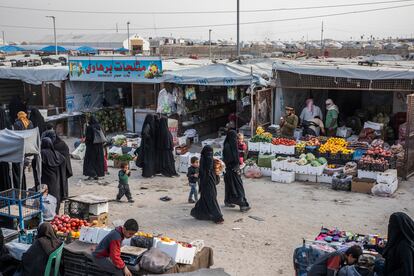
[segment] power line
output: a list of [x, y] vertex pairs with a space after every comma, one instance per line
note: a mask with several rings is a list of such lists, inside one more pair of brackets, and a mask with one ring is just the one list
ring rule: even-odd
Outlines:
[[[228, 10], [206, 11], [156, 11], [152, 12], [134, 11], [101, 11], [79, 10], [46, 9], [38, 8], [19, 7], [15, 6], [0, 5], [0, 8], [19, 10], [35, 11], [40, 12], [51, 12], [66, 13], [89, 14], [117, 14], [140, 15], [155, 15], [153, 14], [162, 15], [187, 14], [222, 14], [235, 13], [237, 10]], [[296, 7], [280, 8], [266, 9], [262, 9], [242, 10], [239, 12], [246, 13], [272, 12], [279, 11], [286, 11], [303, 10], [320, 9], [331, 8], [350, 7], [372, 5], [388, 4], [406, 2], [413, 2], [414, 0], [395, 0], [393, 1], [389, 1], [369, 2], [349, 4], [326, 5], [318, 6]]]
[[[414, 6], [414, 4], [406, 4], [408, 5], [403, 5], [388, 7], [381, 8], [352, 11], [337, 13], [325, 14], [309, 16], [288, 18], [282, 19], [267, 20], [257, 21], [243, 22], [239, 25], [249, 25], [280, 22], [292, 21], [310, 19], [330, 17], [345, 15], [365, 13], [377, 11], [381, 11], [401, 8]], [[233, 23], [224, 23], [222, 24], [196, 25], [179, 26], [165, 27], [157, 27], [157, 30], [167, 30], [184, 29], [201, 28], [222, 27], [233, 26], [237, 24]], [[58, 28], [59, 30], [78, 31], [113, 31], [115, 28], [75, 28], [61, 27], [63, 28]], [[50, 30], [53, 28], [47, 27], [24, 26], [18, 25], [0, 25], [2, 27], [10, 28], [33, 29], [46, 30]], [[130, 30], [140, 31], [149, 30], [153, 30], [153, 27], [143, 27], [141, 28], [130, 28]], [[119, 29], [124, 31], [127, 29]]]

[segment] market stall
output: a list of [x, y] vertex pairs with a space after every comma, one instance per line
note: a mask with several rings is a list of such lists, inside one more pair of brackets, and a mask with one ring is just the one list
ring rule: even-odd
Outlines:
[[[397, 144], [404, 145], [407, 138], [407, 122], [412, 120], [410, 113], [412, 102], [408, 100], [414, 91], [414, 87], [412, 81], [414, 74], [409, 63], [401, 62], [397, 65], [389, 62], [382, 62], [375, 68], [358, 65], [357, 60], [334, 59], [324, 60], [309, 60], [303, 61], [276, 61], [273, 66], [274, 78], [276, 82], [275, 111], [275, 123], [278, 123], [285, 106], [293, 106], [299, 116], [305, 105], [306, 99], [313, 98], [314, 104], [322, 109], [322, 117], [326, 117], [325, 103], [327, 99], [332, 99], [339, 111], [339, 115], [337, 121], [339, 128], [335, 130], [334, 136], [339, 136], [347, 139], [351, 136], [363, 138], [369, 143], [378, 138], [385, 141], [390, 145]], [[401, 176], [407, 176], [413, 167], [411, 163], [405, 162], [406, 166], [400, 168]], [[408, 155], [410, 151], [405, 147], [407, 160], [411, 160]], [[322, 120], [325, 125], [327, 120]]]
[[261, 175], [270, 177], [273, 182], [288, 183], [299, 181], [330, 184], [334, 190], [370, 193], [381, 196], [391, 196], [398, 188], [397, 162], [404, 160], [404, 151], [401, 145], [390, 146], [380, 139], [376, 139], [369, 143], [362, 136], [359, 141], [337, 137], [316, 137], [308, 136], [297, 140], [274, 136], [260, 127], [256, 129], [256, 135], [249, 140], [248, 144], [250, 159], [246, 162], [245, 173], [246, 177], [260, 177]]

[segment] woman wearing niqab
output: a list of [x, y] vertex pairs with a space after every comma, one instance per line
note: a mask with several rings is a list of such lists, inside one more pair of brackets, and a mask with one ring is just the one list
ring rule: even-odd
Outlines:
[[43, 222], [38, 228], [37, 238], [27, 251], [23, 254], [22, 259], [22, 276], [43, 276], [50, 254], [60, 247], [62, 243], [57, 237], [55, 233], [51, 224], [47, 222]]
[[385, 259], [385, 266], [384, 275], [389, 276], [414, 276], [414, 222], [407, 214], [400, 212], [392, 214], [389, 220], [388, 229], [388, 240], [383, 252], [383, 256]]
[[43, 117], [37, 108], [33, 108], [30, 113], [30, 120], [32, 123], [34, 128], [38, 127], [39, 131], [39, 134], [42, 135], [42, 134], [45, 130], [46, 126], [45, 121]]
[[[3, 191], [11, 188], [12, 184], [10, 176], [10, 168], [9, 163], [5, 162], [0, 162], [0, 191]], [[4, 109], [0, 107], [0, 130], [7, 129], [5, 128], [10, 129], [11, 127], [8, 120], [6, 113]]]
[[156, 173], [156, 159], [158, 158], [155, 153], [155, 142], [156, 138], [155, 125], [155, 119], [153, 114], [147, 114], [144, 121], [141, 133], [141, 146], [137, 151], [138, 155], [138, 159], [137, 163], [138, 167], [142, 168], [142, 177], [147, 178], [153, 177]]
[[94, 116], [91, 116], [86, 131], [85, 139], [86, 149], [84, 161], [83, 166], [83, 175], [88, 176], [88, 180], [94, 179], [96, 180], [100, 177], [104, 177], [105, 173], [104, 168], [104, 150], [103, 143], [94, 143], [95, 133], [96, 132], [101, 130], [101, 126], [95, 118]]
[[66, 175], [66, 162], [65, 157], [54, 149], [52, 140], [48, 137], [44, 137], [41, 142], [42, 171], [41, 179], [41, 183], [48, 186], [49, 193], [55, 197], [57, 201], [56, 212], [58, 215], [61, 201], [67, 196]]
[[159, 131], [157, 137], [157, 145], [156, 147], [159, 154], [159, 170], [161, 174], [168, 177], [177, 176], [175, 165], [175, 160], [173, 154], [174, 147], [173, 142], [173, 138], [171, 133], [168, 127], [168, 118], [162, 117], [159, 122]]
[[225, 205], [228, 207], [234, 207], [234, 205], [240, 206], [240, 210], [243, 212], [250, 210], [249, 204], [245, 196], [245, 191], [243, 186], [243, 182], [240, 175], [240, 164], [239, 153], [237, 145], [237, 134], [234, 130], [230, 130], [228, 133], [224, 142], [223, 156], [223, 160], [226, 166], [226, 170], [224, 175], [225, 189]]
[[211, 146], [207, 145], [203, 149], [201, 153], [200, 166], [199, 171], [200, 181], [199, 185], [200, 197], [195, 206], [191, 211], [191, 216], [199, 220], [210, 220], [218, 224], [220, 224], [224, 222], [223, 216], [220, 209], [219, 205], [217, 201], [217, 190], [216, 186], [219, 182], [220, 178], [215, 172], [214, 167], [213, 150]]

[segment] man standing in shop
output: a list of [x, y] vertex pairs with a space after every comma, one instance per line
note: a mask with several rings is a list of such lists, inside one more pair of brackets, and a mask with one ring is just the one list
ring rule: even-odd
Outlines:
[[327, 131], [327, 136], [331, 137], [336, 135], [336, 133], [338, 126], [339, 109], [334, 103], [331, 99], [327, 99], [326, 102], [326, 106], [327, 112], [326, 119], [325, 128]]
[[306, 105], [304, 109], [302, 111], [300, 115], [301, 123], [302, 123], [305, 121], [312, 121], [316, 116], [323, 120], [323, 115], [321, 110], [318, 106], [314, 105], [314, 102], [312, 98], [310, 98], [306, 100]]
[[294, 130], [297, 128], [298, 124], [298, 118], [295, 114], [294, 108], [286, 106], [285, 111], [286, 115], [285, 116], [281, 118], [280, 124], [281, 128], [281, 134], [286, 137], [293, 137], [294, 133]]

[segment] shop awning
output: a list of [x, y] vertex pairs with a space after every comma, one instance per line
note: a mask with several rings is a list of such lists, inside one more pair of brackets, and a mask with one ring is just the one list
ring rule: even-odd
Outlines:
[[273, 63], [273, 70], [278, 71], [282, 71], [302, 75], [324, 76], [329, 77], [369, 80], [414, 80], [414, 66], [410, 68], [411, 67], [384, 66], [380, 65], [371, 67], [354, 64], [331, 64], [323, 63], [319, 64], [315, 63], [312, 64], [304, 62], [303, 63], [297, 62], [288, 62], [278, 61]]
[[196, 68], [179, 70], [170, 72], [164, 72], [164, 81], [167, 82], [181, 84], [197, 85], [214, 86], [229, 86], [250, 85], [258, 79], [250, 74], [243, 73], [233, 68], [224, 64], [213, 64], [209, 65]]
[[82, 53], [96, 53], [98, 52], [97, 49], [87, 46], [81, 46], [76, 49], [76, 50]]
[[[55, 45], [50, 45], [45, 47], [44, 47], [40, 49], [40, 51], [47, 52], [55, 53], [56, 49]], [[68, 50], [64, 47], [60, 46], [57, 46], [57, 50], [59, 52], [67, 52]]]
[[31, 67], [8, 67], [4, 66], [0, 67], [0, 79], [9, 79], [20, 80], [30, 84], [39, 85], [43, 82], [52, 81], [59, 81], [66, 80], [68, 76], [69, 70], [68, 66], [41, 65], [43, 66]]
[[16, 52], [24, 51], [24, 49], [18, 46], [12, 45], [6, 45], [1, 47], [0, 46], [0, 51], [7, 53]]

